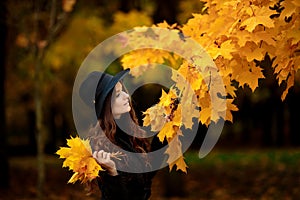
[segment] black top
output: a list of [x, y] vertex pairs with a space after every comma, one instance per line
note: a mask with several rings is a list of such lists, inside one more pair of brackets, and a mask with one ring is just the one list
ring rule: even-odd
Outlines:
[[102, 193], [102, 197], [101, 200], [148, 200], [151, 194], [151, 188], [152, 180], [154, 173], [148, 173], [140, 174], [136, 173], [118, 172], [118, 176], [111, 176], [104, 172], [100, 172], [101, 179], [97, 182], [99, 183], [99, 187]]
[[[138, 173], [133, 173], [118, 171], [118, 175], [114, 176], [109, 175], [106, 171], [100, 171], [98, 180], [98, 184], [100, 189], [102, 193], [102, 197], [101, 200], [146, 200], [150, 198], [151, 192], [151, 188], [152, 180], [156, 172]], [[125, 133], [117, 127], [116, 136], [116, 141], [118, 146], [127, 151], [138, 152], [134, 149], [130, 140], [130, 136]], [[134, 160], [135, 166], [140, 164], [144, 166], [146, 161], [138, 160]], [[152, 149], [154, 144], [157, 149], [157, 145], [161, 145], [158, 140], [154, 139], [151, 145]], [[133, 161], [128, 160], [128, 164]], [[116, 165], [118, 164], [116, 161]]]

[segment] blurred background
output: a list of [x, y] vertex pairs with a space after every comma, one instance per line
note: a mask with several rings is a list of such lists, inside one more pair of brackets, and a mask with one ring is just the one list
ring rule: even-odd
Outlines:
[[[200, 12], [203, 5], [199, 0], [91, 0], [87, 1], [79, 0], [1, 0], [0, 5], [0, 51], [1, 100], [0, 105], [0, 199], [99, 199], [100, 193], [97, 189], [94, 194], [87, 196], [81, 184], [66, 184], [72, 174], [66, 169], [61, 168], [62, 162], [55, 153], [60, 146], [65, 146], [67, 137], [76, 135], [72, 114], [72, 88], [78, 69], [90, 51], [102, 41], [115, 34], [139, 26], [150, 26], [155, 23], [166, 21], [170, 24], [184, 24], [196, 12]], [[300, 130], [299, 126], [300, 100], [300, 88], [297, 82], [282, 103], [280, 96], [283, 90], [277, 83], [267, 60], [264, 69], [265, 80], [260, 80], [259, 87], [253, 94], [248, 88], [238, 89], [236, 103], [240, 111], [234, 113], [233, 123], [226, 123], [221, 136], [214, 150], [205, 158], [199, 159], [197, 154], [207, 128], [200, 125], [197, 136], [192, 146], [185, 155], [189, 168], [187, 174], [173, 170], [170, 174], [168, 169], [160, 170], [153, 183], [153, 199], [298, 199], [300, 195]], [[139, 107], [135, 107], [139, 116], [160, 97], [161, 89], [155, 85], [147, 85], [135, 93], [133, 97]], [[116, 62], [114, 67], [118, 70], [122, 67]]]

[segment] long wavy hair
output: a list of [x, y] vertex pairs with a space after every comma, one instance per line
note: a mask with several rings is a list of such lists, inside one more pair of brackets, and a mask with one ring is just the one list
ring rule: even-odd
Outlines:
[[[89, 129], [88, 136], [93, 151], [97, 151], [102, 150], [112, 153], [118, 151], [115, 146], [110, 143], [111, 142], [118, 146], [116, 139], [117, 124], [112, 113], [111, 106], [111, 101], [113, 97], [113, 90], [108, 95], [104, 103], [104, 106], [101, 113], [100, 117], [96, 125]], [[127, 129], [132, 131], [131, 136], [128, 135], [129, 140], [132, 145], [132, 147], [136, 152], [143, 153], [146, 153], [150, 151], [150, 143], [147, 139], [143, 138], [134, 137], [145, 134], [145, 131], [141, 129], [138, 125], [138, 120], [132, 105], [131, 99], [129, 99], [129, 103], [131, 108], [131, 110], [127, 113], [122, 114], [126, 117], [120, 119], [127, 125], [128, 125]], [[91, 182], [86, 184], [85, 189], [88, 196], [95, 192], [96, 186], [100, 183], [95, 180]], [[122, 163], [129, 167], [129, 162], [126, 157], [122, 157]], [[145, 161], [148, 162], [148, 158], [145, 154]], [[126, 89], [122, 83], [122, 85], [124, 90], [126, 91]], [[97, 181], [101, 180], [101, 176]], [[110, 140], [110, 142], [107, 141]]]
[[[104, 106], [100, 115], [98, 122], [95, 127], [90, 130], [89, 135], [90, 142], [92, 147], [94, 151], [98, 151], [102, 149], [107, 150], [112, 150], [108, 142], [105, 142], [105, 138], [109, 140], [116, 145], [118, 145], [116, 139], [116, 134], [117, 126], [116, 122], [112, 113], [111, 104], [111, 100], [114, 100], [114, 94], [112, 90], [108, 95], [104, 103]], [[128, 136], [134, 150], [138, 152], [143, 153], [150, 151], [150, 144], [147, 139], [135, 137], [135, 136], [144, 135], [145, 131], [141, 129], [138, 125], [138, 120], [134, 110], [130, 99], [129, 102], [131, 109], [128, 113], [123, 114], [125, 117], [122, 118], [122, 123], [124, 123], [128, 126], [127, 129], [132, 131], [131, 135], [134, 137]], [[122, 83], [125, 92], [126, 90]]]

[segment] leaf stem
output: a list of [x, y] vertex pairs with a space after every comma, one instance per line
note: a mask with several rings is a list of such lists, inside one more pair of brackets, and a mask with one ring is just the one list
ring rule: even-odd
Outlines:
[[119, 151], [117, 152], [111, 153], [111, 158], [118, 159], [116, 160], [121, 160], [120, 156], [121, 157], [123, 157], [126, 155]]

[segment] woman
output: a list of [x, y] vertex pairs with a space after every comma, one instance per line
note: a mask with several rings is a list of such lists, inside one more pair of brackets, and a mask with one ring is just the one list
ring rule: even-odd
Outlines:
[[[93, 156], [97, 161], [105, 170], [99, 173], [98, 185], [102, 193], [102, 200], [145, 200], [149, 198], [151, 194], [151, 180], [156, 172], [140, 173], [135, 173], [125, 172], [130, 168], [139, 168], [143, 171], [144, 167], [152, 167], [146, 164], [150, 162], [146, 153], [150, 151], [153, 147], [150, 143], [148, 139], [139, 138], [134, 136], [140, 136], [146, 134], [137, 124], [137, 120], [129, 96], [121, 82], [122, 78], [128, 74], [129, 70], [124, 70], [114, 76], [104, 73], [96, 72], [92, 72], [82, 84], [80, 90], [80, 95], [84, 101], [88, 104], [94, 103], [96, 114], [98, 121], [97, 125], [90, 130], [89, 137], [93, 151]], [[121, 149], [127, 152], [139, 153], [143, 155], [142, 157], [134, 157], [123, 154], [120, 160], [113, 158], [112, 153], [117, 152]], [[96, 94], [92, 95], [87, 94], [89, 86], [91, 86], [97, 83]], [[126, 169], [124, 170], [117, 170], [119, 169]], [[85, 97], [90, 96], [90, 98]]]

